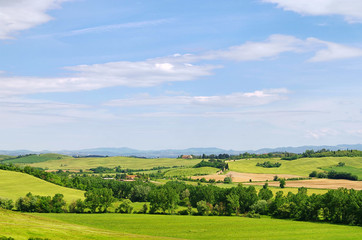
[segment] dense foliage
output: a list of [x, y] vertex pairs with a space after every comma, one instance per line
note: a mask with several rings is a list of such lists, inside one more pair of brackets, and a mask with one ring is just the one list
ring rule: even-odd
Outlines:
[[226, 161], [220, 160], [211, 159], [207, 161], [203, 160], [199, 163], [194, 166], [194, 168], [207, 167], [211, 167], [218, 168], [222, 170], [228, 169], [229, 168], [227, 163], [224, 162]]
[[274, 163], [269, 162], [271, 161], [267, 161], [263, 163], [257, 163], [256, 166], [258, 166], [266, 168], [277, 168], [281, 166], [281, 163], [278, 162]]

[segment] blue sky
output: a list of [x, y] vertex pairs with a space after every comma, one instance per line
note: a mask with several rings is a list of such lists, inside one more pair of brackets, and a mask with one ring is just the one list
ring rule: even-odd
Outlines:
[[351, 144], [362, 143], [362, 2], [358, 0], [229, 0], [225, 1], [125, 0], [42, 0], [36, 1], [26, 0], [0, 1], [0, 115], [1, 149], [59, 150], [98, 147], [128, 147], [140, 149], [155, 149], [201, 147], [217, 147], [241, 150], [286, 146]]

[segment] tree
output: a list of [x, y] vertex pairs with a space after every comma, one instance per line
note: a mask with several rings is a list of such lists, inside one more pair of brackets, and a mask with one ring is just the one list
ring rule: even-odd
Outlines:
[[90, 208], [90, 209], [92, 213], [96, 212], [97, 208], [99, 212], [106, 212], [108, 207], [112, 204], [115, 200], [113, 196], [113, 192], [112, 189], [104, 188], [96, 188], [86, 192], [84, 195], [86, 199], [85, 198], [85, 202], [88, 208]]
[[179, 196], [175, 190], [171, 187], [167, 185], [166, 185], [156, 189], [150, 193], [150, 198], [151, 212], [153, 213], [160, 209], [165, 213], [167, 209], [169, 213], [173, 214], [178, 205], [177, 205], [179, 201], [180, 201]]
[[283, 179], [279, 179], [280, 184], [280, 188], [284, 188], [286, 184], [286, 182], [285, 178], [281, 178]]
[[54, 195], [51, 201], [52, 211], [53, 212], [58, 213], [60, 213], [64, 212], [64, 209], [63, 209], [66, 205], [66, 203], [64, 199], [64, 195], [58, 193]]
[[272, 198], [273, 197], [273, 193], [272, 192], [268, 187], [268, 183], [265, 183], [262, 189], [261, 188], [258, 195], [259, 199], [264, 200], [268, 200]]
[[225, 177], [224, 179], [224, 183], [229, 184], [233, 183], [232, 182], [232, 178], [228, 176], [229, 177]]
[[210, 205], [211, 204], [209, 204], [205, 201], [202, 200], [202, 201], [197, 202], [197, 209], [199, 214], [204, 216], [209, 215], [210, 210], [211, 212]]
[[[132, 213], [133, 208], [131, 204], [132, 204], [132, 201], [128, 199], [123, 199], [120, 204], [119, 206], [116, 210], [116, 212], [123, 213], [128, 213], [128, 214]], [[146, 206], [147, 208], [147, 205]]]

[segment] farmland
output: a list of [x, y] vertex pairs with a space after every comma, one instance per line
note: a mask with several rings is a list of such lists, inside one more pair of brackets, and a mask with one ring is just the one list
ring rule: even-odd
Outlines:
[[234, 239], [238, 238], [255, 239], [360, 239], [362, 236], [362, 228], [358, 227], [343, 226], [328, 224], [311, 223], [272, 219], [268, 218], [255, 219], [239, 217], [222, 217], [200, 216], [183, 216], [161, 215], [123, 214], [98, 214], [94, 215], [70, 214], [32, 214], [35, 216], [44, 216], [67, 222], [70, 224], [77, 224], [90, 227], [122, 233], [127, 233], [176, 238], [191, 239]]
[[187, 167], [193, 166], [199, 162], [199, 159], [180, 159], [164, 158], [150, 159], [127, 157], [114, 157], [92, 158], [78, 158], [68, 157], [61, 159], [56, 159], [30, 164], [29, 165], [33, 167], [40, 167], [45, 169], [54, 170], [62, 169], [63, 170], [86, 170], [91, 168], [95, 168], [100, 166], [109, 168], [113, 168], [119, 166], [123, 168], [134, 169], [150, 169], [154, 167], [162, 166], [164, 167], [183, 166]]
[[84, 197], [84, 192], [79, 190], [63, 187], [53, 184], [27, 174], [16, 172], [10, 171], [0, 170], [0, 197], [6, 198], [14, 200], [24, 196], [29, 192], [31, 192], [35, 195], [52, 196], [57, 193], [60, 193], [64, 195], [64, 199], [68, 202]]
[[277, 168], [265, 168], [256, 166], [257, 163], [263, 162], [263, 159], [245, 159], [228, 162], [230, 170], [243, 173], [254, 173], [277, 174], [292, 174], [302, 176], [307, 176], [313, 171], [322, 171], [322, 169], [328, 168], [332, 166], [336, 166], [340, 162], [344, 162], [346, 166], [354, 167], [355, 173], [362, 174], [362, 157], [325, 157], [321, 158], [300, 158], [292, 161], [276, 159], [268, 159], [271, 163], [279, 162], [283, 165]]

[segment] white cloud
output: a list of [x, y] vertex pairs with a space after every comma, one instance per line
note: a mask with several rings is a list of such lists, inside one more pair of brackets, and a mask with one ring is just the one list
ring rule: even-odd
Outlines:
[[258, 42], [250, 42], [237, 46], [233, 46], [226, 50], [211, 51], [197, 55], [186, 54], [184, 55], [176, 54], [172, 56], [156, 58], [137, 62], [123, 61], [89, 65], [82, 65], [67, 67], [65, 69], [71, 71], [67, 77], [53, 77], [47, 78], [23, 76], [8, 76], [4, 73], [0, 74], [0, 94], [5, 95], [18, 95], [48, 92], [64, 92], [85, 91], [117, 86], [140, 87], [151, 87], [169, 82], [188, 81], [211, 75], [213, 70], [222, 66], [194, 64], [197, 62], [205, 62], [213, 60], [249, 61], [273, 59], [286, 52], [292, 52], [296, 54], [310, 52], [316, 54], [308, 61], [317, 62], [335, 60], [362, 56], [362, 49], [347, 46], [335, 43], [320, 40], [315, 38], [299, 39], [293, 36], [281, 35], [271, 35], [266, 41]]
[[300, 53], [311, 52], [316, 54], [308, 61], [315, 62], [328, 61], [340, 59], [344, 59], [362, 56], [362, 49], [331, 42], [319, 40], [320, 39], [314, 38], [300, 39], [293, 36], [285, 35], [276, 34], [269, 36], [267, 40], [259, 42], [247, 42], [241, 45], [233, 46], [226, 50], [211, 51], [197, 55], [188, 54], [182, 55], [178, 54], [173, 56], [174, 59], [178, 59], [181, 61], [187, 61], [192, 62], [204, 60], [220, 60], [243, 61], [254, 61], [274, 59], [284, 53], [294, 53], [298, 54]]
[[228, 50], [212, 51], [201, 55], [195, 58], [207, 59], [205, 60], [219, 59], [223, 59], [237, 61], [246, 61], [261, 60], [276, 57], [282, 53], [289, 52], [299, 52], [303, 50], [304, 41], [297, 38], [293, 36], [274, 34], [269, 37], [266, 41], [260, 42], [247, 42], [244, 44], [237, 46], [232, 46]]
[[19, 31], [28, 29], [47, 22], [51, 20], [51, 16], [47, 15], [46, 12], [51, 9], [59, 7], [61, 3], [70, 0], [38, 0], [34, 1], [30, 0], [0, 0], [0, 39], [11, 39], [15, 33], [19, 32]]
[[261, 90], [253, 92], [244, 93], [240, 92], [227, 95], [215, 96], [167, 96], [153, 97], [148, 95], [144, 95], [133, 98], [112, 100], [105, 104], [107, 106], [123, 107], [138, 106], [149, 106], [170, 105], [174, 106], [179, 105], [209, 106], [214, 107], [234, 107], [255, 106], [268, 104], [275, 101], [284, 100], [287, 98], [286, 95], [289, 91], [286, 89], [269, 89], [265, 90]]
[[84, 91], [116, 86], [143, 87], [148, 87], [157, 85], [168, 82], [186, 81], [209, 75], [211, 75], [211, 70], [217, 66], [203, 66], [191, 65], [175, 62], [176, 63], [163, 62], [160, 60], [151, 59], [143, 62], [113, 62], [102, 64], [82, 65], [65, 68], [74, 72], [70, 77], [54, 78], [25, 77], [17, 76], [14, 77], [0, 76], [0, 94], [5, 95], [17, 95], [47, 92], [63, 92]]
[[351, 58], [358, 57], [362, 56], [362, 49], [347, 46], [335, 43], [324, 41], [314, 38], [308, 38], [307, 41], [313, 44], [319, 44], [324, 47], [316, 52], [314, 57], [308, 60], [311, 62], [319, 62], [335, 60], [342, 59], [346, 59]]
[[358, 0], [261, 0], [265, 2], [277, 4], [278, 7], [288, 11], [293, 11], [305, 15], [312, 15], [316, 16], [321, 15], [340, 15], [344, 17], [347, 22], [352, 23], [358, 22], [362, 22], [362, 1]]

